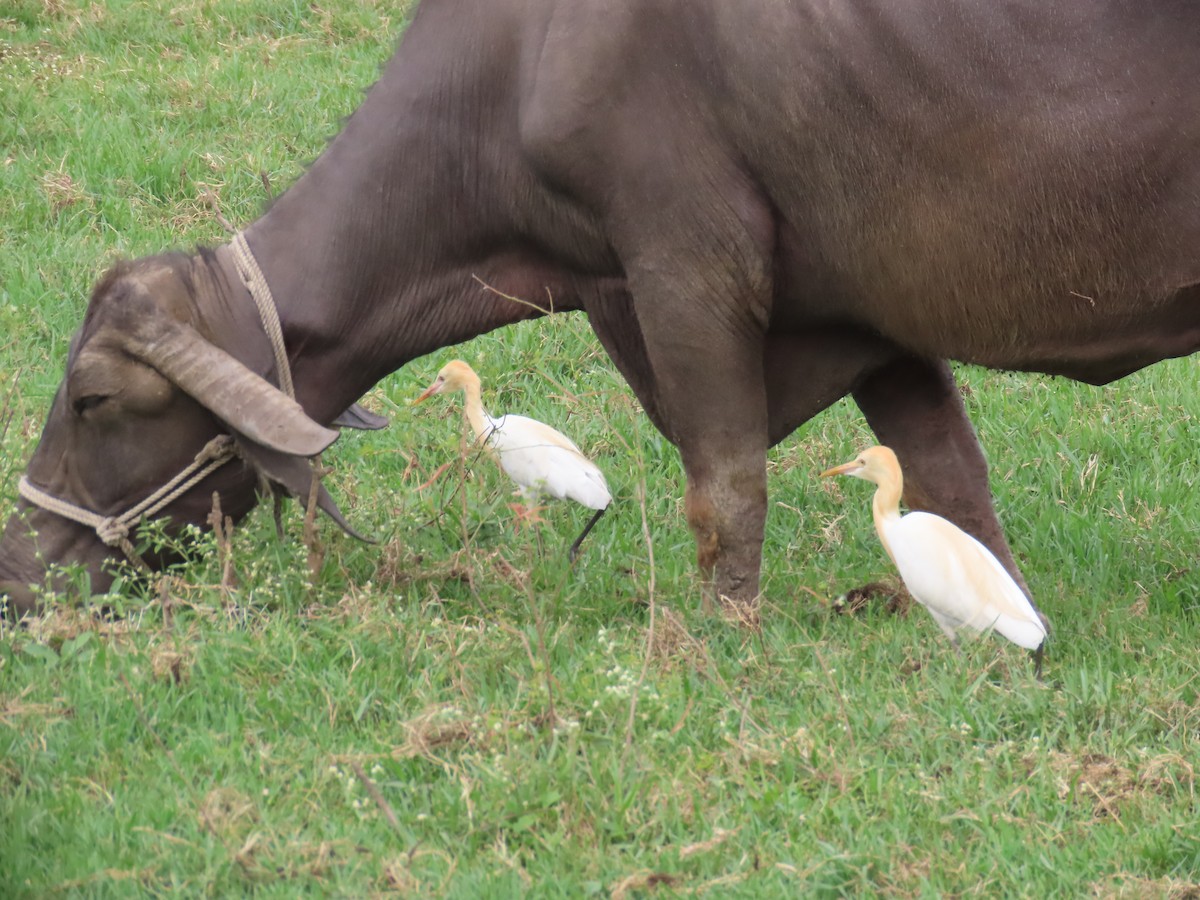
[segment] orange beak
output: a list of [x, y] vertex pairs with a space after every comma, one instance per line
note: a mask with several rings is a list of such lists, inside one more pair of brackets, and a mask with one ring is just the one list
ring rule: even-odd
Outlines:
[[435, 381], [418, 396], [412, 401], [412, 405], [416, 405], [421, 403], [433, 395], [440, 392], [444, 384], [443, 380], [439, 378]]
[[860, 468], [858, 461], [856, 460], [836, 466], [820, 473], [820, 478], [850, 474]]

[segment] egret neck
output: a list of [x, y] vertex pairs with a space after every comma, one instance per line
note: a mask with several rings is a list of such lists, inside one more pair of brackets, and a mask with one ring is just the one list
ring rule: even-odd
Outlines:
[[872, 501], [873, 520], [879, 537], [889, 557], [895, 563], [895, 557], [887, 537], [887, 526], [898, 522], [901, 517], [899, 505], [902, 494], [903, 480], [901, 470], [897, 464], [887, 466], [886, 477], [876, 482], [876, 489]]
[[464, 412], [464, 417], [474, 432], [477, 442], [484, 443], [493, 429], [492, 422], [483, 407], [481, 397], [481, 381], [477, 374], [469, 370], [461, 376], [461, 385], [465, 395]]

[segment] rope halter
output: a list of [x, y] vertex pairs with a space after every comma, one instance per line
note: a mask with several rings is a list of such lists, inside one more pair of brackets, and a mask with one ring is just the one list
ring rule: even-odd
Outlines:
[[18, 484], [18, 492], [28, 502], [92, 529], [105, 545], [121, 549], [130, 560], [140, 568], [149, 569], [129, 540], [130, 530], [146, 517], [152, 517], [221, 466], [238, 455], [234, 439], [228, 435], [219, 435], [208, 442], [189, 465], [164, 485], [123, 513], [115, 516], [102, 516], [88, 509], [53, 496], [38, 488], [23, 474]]
[[[207, 443], [187, 466], [165, 484], [124, 512], [114, 516], [103, 516], [86, 508], [54, 496], [38, 488], [23, 474], [18, 484], [19, 495], [33, 505], [94, 530], [99, 538], [106, 546], [119, 548], [136, 567], [148, 571], [150, 567], [137, 552], [128, 535], [143, 519], [152, 517], [239, 454], [235, 439], [230, 435], [219, 435]], [[296, 398], [280, 322], [270, 289], [242, 233], [238, 232], [230, 243], [239, 276], [253, 298], [272, 348], [281, 388], [291, 398]]]

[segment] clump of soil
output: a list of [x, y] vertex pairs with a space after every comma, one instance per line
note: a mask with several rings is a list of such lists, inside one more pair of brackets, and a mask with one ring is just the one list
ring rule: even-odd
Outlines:
[[886, 614], [903, 617], [907, 616], [914, 603], [913, 598], [898, 580], [888, 580], [872, 582], [850, 590], [832, 601], [831, 606], [835, 612], [846, 615], [859, 615], [881, 608]]

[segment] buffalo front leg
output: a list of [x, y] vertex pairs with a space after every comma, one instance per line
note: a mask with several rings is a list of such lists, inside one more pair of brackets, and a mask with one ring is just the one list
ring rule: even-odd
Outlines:
[[761, 342], [747, 341], [744, 336], [723, 332], [713, 320], [680, 327], [678, 315], [671, 333], [654, 317], [641, 316], [654, 375], [653, 392], [659, 426], [679, 449], [686, 476], [685, 514], [696, 543], [698, 567], [704, 580], [704, 607], [712, 609], [714, 598], [728, 615], [749, 625], [756, 622], [763, 535], [767, 508], [766, 455], [768, 444], [766, 396]]
[[712, 321], [696, 323], [688, 319], [707, 318], [697, 307], [676, 323], [664, 322], [653, 310], [636, 313], [631, 293], [614, 290], [588, 308], [590, 324], [639, 399], [650, 420], [679, 449], [686, 473], [685, 514], [696, 542], [698, 566], [705, 580], [704, 603], [711, 610], [715, 596], [725, 598], [723, 607], [737, 619], [754, 622], [766, 509], [766, 407], [761, 350], [731, 334], [721, 334]]
[[927, 360], [906, 355], [875, 370], [857, 386], [852, 395], [881, 443], [890, 446], [896, 453], [904, 472], [904, 499], [910, 508], [930, 511], [949, 519], [985, 544], [1029, 595], [997, 517], [988, 484], [987, 464], [974, 430], [968, 418], [949, 365], [943, 360]]
[[765, 466], [766, 442], [749, 442], [740, 437], [726, 442], [726, 453], [717, 456], [694, 446], [682, 454], [687, 480], [685, 491], [685, 513], [697, 546], [697, 564], [705, 583], [704, 604], [707, 610], [714, 608], [714, 597], [724, 612], [747, 625], [756, 624], [762, 547], [767, 504]]
[[756, 624], [763, 534], [767, 508], [766, 457], [768, 446], [768, 415], [764, 371], [764, 331], [742, 304], [746, 295], [726, 285], [705, 291], [693, 272], [691, 291], [678, 292], [678, 281], [631, 277], [632, 295], [650, 377], [634, 388], [657, 426], [679, 449], [686, 476], [685, 513], [697, 546], [697, 563], [704, 579], [704, 607], [712, 609], [714, 598], [731, 618], [747, 624]]

